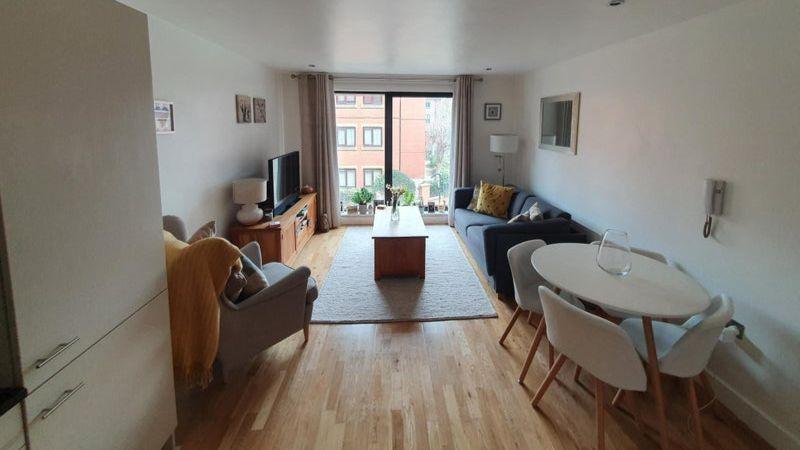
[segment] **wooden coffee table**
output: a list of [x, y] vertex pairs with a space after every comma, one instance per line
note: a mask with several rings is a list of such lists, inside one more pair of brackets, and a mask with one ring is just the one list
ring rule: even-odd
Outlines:
[[428, 234], [417, 206], [398, 206], [400, 217], [399, 221], [391, 221], [391, 207], [375, 212], [372, 236], [374, 243], [374, 272], [375, 280], [379, 280], [384, 276], [417, 276], [425, 279], [425, 247]]

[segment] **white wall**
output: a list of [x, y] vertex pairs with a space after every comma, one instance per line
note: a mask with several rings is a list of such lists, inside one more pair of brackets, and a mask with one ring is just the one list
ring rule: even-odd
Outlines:
[[[635, 245], [662, 251], [677, 261], [712, 293], [725, 292], [732, 296], [736, 307], [735, 318], [747, 326], [746, 341], [717, 347], [710, 368], [722, 384], [717, 387], [724, 402], [753, 428], [780, 448], [800, 446], [800, 390], [800, 324], [800, 240], [797, 235], [800, 213], [800, 5], [794, 0], [756, 0], [744, 2], [532, 73], [525, 78], [522, 126], [525, 132], [519, 170], [525, 185], [573, 215], [574, 219], [599, 232], [608, 226], [628, 230]], [[540, 97], [576, 91], [582, 92], [577, 156], [536, 149]], [[701, 229], [704, 217], [702, 186], [708, 176], [728, 181], [724, 215], [716, 221], [715, 237], [703, 240]]]
[[[190, 232], [207, 221], [215, 219], [220, 230], [224, 235], [237, 209], [231, 199], [231, 184], [235, 179], [252, 176], [265, 177], [265, 160], [283, 152], [283, 129], [282, 93], [278, 74], [264, 65], [253, 62], [150, 15], [149, 24], [154, 98], [174, 102], [176, 133], [157, 136], [163, 213], [181, 216], [186, 221]], [[266, 98], [267, 124], [237, 124], [235, 113], [235, 94]]]
[[[481, 180], [499, 184], [501, 180], [501, 175], [498, 171], [499, 166], [497, 158], [489, 152], [489, 135], [499, 133], [518, 133], [521, 104], [520, 94], [521, 84], [521, 77], [514, 75], [485, 75], [482, 82], [475, 82], [473, 90], [473, 125], [472, 136], [473, 142], [471, 176], [473, 183], [477, 184]], [[501, 120], [484, 120], [484, 103], [502, 103], [502, 109]], [[514, 166], [516, 155], [505, 155], [506, 182], [515, 184], [519, 181], [515, 176]]]

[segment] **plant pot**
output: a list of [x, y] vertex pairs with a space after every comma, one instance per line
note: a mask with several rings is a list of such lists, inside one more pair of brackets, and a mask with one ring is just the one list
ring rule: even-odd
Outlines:
[[367, 214], [367, 205], [365, 204], [359, 204], [358, 207], [358, 213], [363, 215]]

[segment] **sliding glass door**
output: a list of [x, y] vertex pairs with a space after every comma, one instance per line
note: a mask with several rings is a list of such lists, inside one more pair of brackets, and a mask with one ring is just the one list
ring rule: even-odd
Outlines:
[[387, 196], [385, 184], [404, 185], [408, 192], [400, 204], [419, 206], [423, 214], [445, 214], [450, 190], [449, 176], [452, 129], [452, 96], [448, 93], [395, 93], [337, 92], [335, 98], [341, 213], [345, 215], [372, 214], [376, 205], [384, 203]]

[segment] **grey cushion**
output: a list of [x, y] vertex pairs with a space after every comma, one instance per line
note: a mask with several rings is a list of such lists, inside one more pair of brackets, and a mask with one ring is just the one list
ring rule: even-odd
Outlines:
[[534, 196], [532, 196], [527, 198], [523, 206], [525, 212], [532, 205], [538, 202], [540, 211], [542, 212], [542, 218], [546, 220], [559, 217], [570, 219], [571, 217], [570, 215], [548, 203], [541, 200]]
[[522, 208], [527, 199], [531, 195], [525, 191], [516, 191], [513, 195], [507, 211], [507, 217], [512, 217], [524, 211]]
[[192, 234], [192, 235], [187, 241], [187, 243], [191, 244], [202, 239], [216, 236], [216, 225], [214, 220], [212, 220], [202, 226]]
[[489, 216], [465, 209], [460, 208], [455, 210], [454, 214], [456, 229], [463, 238], [467, 238], [467, 232], [469, 227], [476, 226], [502, 223], [506, 223], [506, 219]]
[[226, 298], [232, 302], [236, 303], [240, 296], [240, 295], [246, 284], [247, 279], [241, 271], [233, 269], [226, 283], [223, 294]]
[[[294, 269], [284, 264], [275, 262], [271, 262], [263, 266], [262, 270], [267, 279], [270, 284], [274, 284], [294, 271]], [[313, 277], [309, 277], [306, 292], [306, 303], [312, 303], [318, 296], [318, 289], [316, 281]]]
[[242, 272], [246, 279], [246, 283], [236, 303], [243, 301], [254, 294], [261, 291], [273, 283], [259, 267], [245, 255], [242, 255], [241, 259], [242, 263]]

